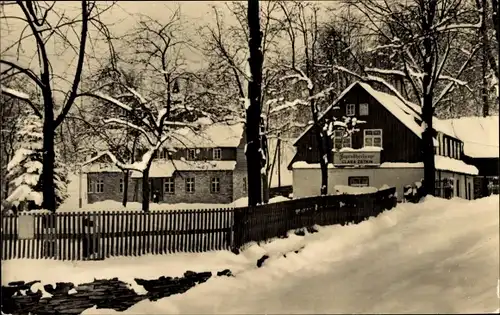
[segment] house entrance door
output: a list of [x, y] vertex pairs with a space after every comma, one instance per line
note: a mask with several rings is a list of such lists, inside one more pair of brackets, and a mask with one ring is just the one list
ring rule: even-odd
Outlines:
[[150, 191], [151, 195], [150, 197], [152, 202], [157, 203], [159, 203], [162, 199], [163, 201], [163, 195], [162, 182], [163, 182], [162, 178], [152, 178], [150, 181]]

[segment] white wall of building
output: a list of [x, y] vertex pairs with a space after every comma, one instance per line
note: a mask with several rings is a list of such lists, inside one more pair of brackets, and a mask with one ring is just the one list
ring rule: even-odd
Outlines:
[[[473, 176], [469, 175], [460, 174], [446, 171], [438, 171], [436, 177], [438, 180], [440, 172], [441, 179], [446, 178], [453, 178], [453, 187], [454, 185], [453, 194], [454, 197], [460, 197], [465, 199], [467, 195], [466, 190], [468, 186], [466, 185], [470, 184], [470, 190], [471, 194], [470, 199], [474, 199], [474, 193]], [[457, 180], [458, 182], [459, 185], [457, 185]]]
[[[400, 201], [404, 195], [404, 186], [408, 185], [412, 185], [416, 182], [422, 180], [424, 176], [424, 168], [328, 168], [328, 194], [335, 194], [334, 185], [348, 185], [348, 178], [352, 176], [364, 176], [369, 177], [369, 186], [379, 188], [385, 185], [395, 187]], [[293, 168], [293, 194], [294, 198], [301, 198], [305, 197], [316, 196], [320, 194], [321, 176], [321, 172], [319, 168]], [[441, 178], [454, 178], [454, 195], [456, 198], [458, 192], [458, 196], [462, 198], [466, 198], [467, 183], [471, 185], [471, 198], [474, 199], [473, 184], [473, 176], [443, 171], [441, 171]], [[457, 186], [458, 179], [460, 186]], [[438, 179], [438, 174], [435, 178]]]
[[[352, 176], [365, 176], [369, 178], [369, 186], [379, 188], [385, 185], [396, 187], [399, 200], [403, 197], [405, 185], [411, 185], [418, 181], [421, 181], [424, 175], [422, 168], [347, 168], [343, 169], [339, 168], [330, 168], [328, 171], [328, 194], [335, 194], [334, 185], [348, 185], [348, 178]], [[293, 171], [293, 194], [294, 198], [300, 198], [320, 195], [321, 175], [320, 168], [295, 168]]]

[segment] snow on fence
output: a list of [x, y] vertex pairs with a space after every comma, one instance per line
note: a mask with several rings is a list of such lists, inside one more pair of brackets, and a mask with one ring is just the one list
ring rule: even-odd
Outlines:
[[233, 209], [202, 209], [204, 210], [140, 212], [90, 212], [68, 213], [23, 213], [19, 215], [3, 215], [2, 220], [2, 259], [25, 258], [53, 258], [63, 260], [102, 259], [113, 256], [135, 256], [147, 254], [161, 254], [179, 252], [200, 252], [204, 251], [229, 249], [231, 245]]

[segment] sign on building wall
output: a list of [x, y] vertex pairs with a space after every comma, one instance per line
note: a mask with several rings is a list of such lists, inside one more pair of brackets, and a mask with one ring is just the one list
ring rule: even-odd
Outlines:
[[380, 152], [352, 152], [349, 151], [345, 152], [333, 152], [333, 164], [341, 166], [354, 165], [380, 165]]
[[18, 218], [18, 238], [21, 239], [34, 239], [34, 233], [35, 229], [34, 222], [34, 216], [32, 215], [20, 215]]

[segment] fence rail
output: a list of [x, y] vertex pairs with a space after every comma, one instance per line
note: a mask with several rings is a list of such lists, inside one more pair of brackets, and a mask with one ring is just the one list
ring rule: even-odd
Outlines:
[[337, 195], [306, 198], [259, 206], [228, 209], [140, 212], [86, 212], [64, 213], [22, 213], [18, 215], [2, 215], [2, 259], [25, 258], [50, 258], [64, 260], [102, 259], [114, 256], [136, 256], [148, 254], [165, 254], [179, 252], [199, 252], [234, 249], [252, 241], [258, 242], [285, 235], [291, 230], [319, 225], [358, 223], [396, 205], [395, 188], [391, 188], [374, 193], [359, 195]]

